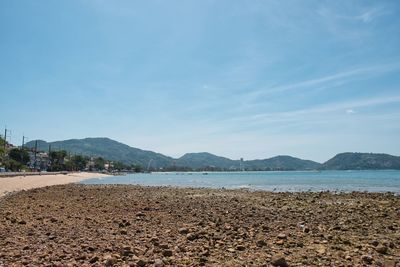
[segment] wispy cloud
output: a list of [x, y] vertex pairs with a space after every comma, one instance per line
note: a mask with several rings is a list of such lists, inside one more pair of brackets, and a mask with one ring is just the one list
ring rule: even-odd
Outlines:
[[368, 23], [372, 21], [380, 16], [385, 14], [387, 11], [380, 7], [381, 8], [374, 8], [367, 10], [361, 14], [357, 16], [354, 17], [354, 19], [363, 21], [364, 23]]
[[302, 109], [285, 112], [281, 112], [261, 113], [254, 115], [245, 116], [233, 118], [227, 121], [236, 122], [256, 122], [260, 123], [269, 122], [287, 121], [294, 120], [304, 121], [306, 116], [319, 115], [324, 115], [331, 112], [342, 112], [344, 111], [349, 114], [355, 114], [354, 108], [359, 108], [368, 107], [400, 102], [400, 95], [396, 95], [394, 96], [389, 96], [351, 101], [346, 101], [331, 103], [314, 107], [312, 108]]
[[353, 78], [372, 74], [377, 75], [382, 74], [400, 69], [400, 63], [391, 63], [393, 64], [388, 64], [372, 66], [358, 67], [345, 71], [317, 78], [307, 80], [285, 85], [278, 86], [274, 87], [266, 88], [252, 92], [254, 98], [262, 95], [299, 89], [304, 88], [311, 88], [315, 86], [319, 86], [336, 81], [340, 81], [345, 82], [349, 81]]

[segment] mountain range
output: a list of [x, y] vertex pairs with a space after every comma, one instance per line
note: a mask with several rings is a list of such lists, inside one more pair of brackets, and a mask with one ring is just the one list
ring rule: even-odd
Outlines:
[[[289, 156], [282, 155], [266, 159], [252, 160], [234, 160], [224, 157], [217, 156], [206, 152], [196, 153], [188, 153], [177, 159], [155, 152], [132, 147], [108, 138], [86, 138], [84, 139], [73, 139], [62, 141], [48, 142], [41, 140], [37, 140], [37, 144], [38, 150], [44, 151], [53, 150], [65, 150], [70, 153], [88, 156], [102, 157], [111, 161], [117, 161], [127, 164], [141, 165], [145, 168], [153, 168], [157, 169], [161, 168], [180, 167], [189, 168], [195, 170], [202, 170], [206, 169], [219, 170], [239, 170], [243, 169], [248, 170], [339, 170], [362, 169], [400, 169], [400, 157], [385, 154], [365, 153], [353, 153], [349, 152], [339, 154], [322, 164], [314, 161], [301, 159]], [[34, 148], [36, 140], [26, 143], [26, 147]]]

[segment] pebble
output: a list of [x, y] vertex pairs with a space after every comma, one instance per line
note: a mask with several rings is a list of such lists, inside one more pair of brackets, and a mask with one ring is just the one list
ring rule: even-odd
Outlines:
[[266, 240], [261, 240], [263, 239], [259, 240], [256, 242], [256, 244], [259, 248], [260, 247], [266, 246], [268, 244], [264, 241]]
[[194, 233], [188, 233], [186, 236], [187, 239], [191, 241], [192, 241], [198, 238], [198, 235]]
[[361, 258], [363, 262], [367, 263], [368, 264], [372, 264], [373, 260], [373, 257], [370, 255], [363, 255]]
[[287, 239], [287, 238], [286, 234], [282, 233], [278, 234], [277, 238], [278, 236], [278, 239]]
[[[359, 266], [395, 267], [400, 249], [396, 232], [399, 227], [397, 214], [392, 209], [400, 205], [400, 199], [388, 194], [370, 193], [286, 193], [250, 192], [243, 190], [180, 189], [159, 187], [119, 186], [106, 186], [64, 185], [37, 189], [34, 202], [31, 198], [27, 209], [26, 194], [17, 193], [1, 199], [0, 220], [0, 266], [21, 266], [25, 264], [36, 266], [85, 266], [95, 267], [104, 266], [221, 266], [287, 266], [289, 261], [302, 266], [336, 266], [340, 267]], [[18, 223], [24, 219], [26, 226]], [[233, 201], [234, 196], [241, 201]], [[306, 235], [308, 226], [311, 230]]]
[[155, 267], [164, 267], [165, 266], [164, 262], [160, 259], [155, 259], [154, 266]]
[[180, 234], [188, 234], [189, 230], [186, 228], [179, 228], [178, 231]]
[[243, 251], [247, 248], [245, 246], [241, 245], [237, 245], [236, 248], [238, 251]]
[[388, 247], [387, 247], [383, 245], [380, 245], [376, 247], [376, 251], [382, 254], [387, 254], [388, 250]]
[[285, 257], [281, 255], [275, 255], [271, 260], [271, 264], [274, 266], [284, 267], [288, 267], [288, 263], [286, 261]]
[[163, 256], [167, 257], [171, 257], [173, 254], [172, 250], [164, 250], [163, 252]]

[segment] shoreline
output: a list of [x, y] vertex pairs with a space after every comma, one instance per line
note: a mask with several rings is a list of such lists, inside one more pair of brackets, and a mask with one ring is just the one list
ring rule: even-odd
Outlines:
[[353, 193], [333, 194], [326, 192], [281, 193], [258, 191], [251, 192], [243, 190], [157, 187], [130, 185], [95, 185], [69, 184], [34, 189], [9, 195], [0, 200], [0, 265], [21, 265], [28, 263], [35, 266], [67, 264], [73, 266], [181, 266], [264, 266], [395, 266], [400, 263], [400, 226], [398, 222], [400, 215], [400, 198], [389, 194], [357, 192]]
[[101, 173], [81, 172], [61, 172], [59, 173], [19, 173], [21, 175], [14, 175], [18, 173], [14, 173], [13, 173], [11, 177], [4, 177], [0, 176], [0, 198], [8, 194], [24, 190], [48, 186], [75, 183], [85, 180], [95, 178], [107, 177], [111, 175]]

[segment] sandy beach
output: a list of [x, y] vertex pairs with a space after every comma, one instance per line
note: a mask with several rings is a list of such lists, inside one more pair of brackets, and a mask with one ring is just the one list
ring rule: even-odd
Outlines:
[[400, 198], [391, 194], [369, 193], [288, 193], [254, 192], [243, 190], [198, 189], [163, 187], [145, 187], [129, 185], [89, 185], [69, 184], [33, 189], [8, 195], [0, 199], [0, 266], [227, 266], [372, 266], [397, 267], [400, 263]]
[[109, 175], [98, 173], [78, 172], [76, 173], [60, 174], [50, 175], [52, 174], [41, 175], [37, 175], [6, 177], [0, 177], [0, 197], [8, 193], [21, 190], [26, 190], [40, 187], [63, 184], [74, 183], [87, 179], [105, 177]]

